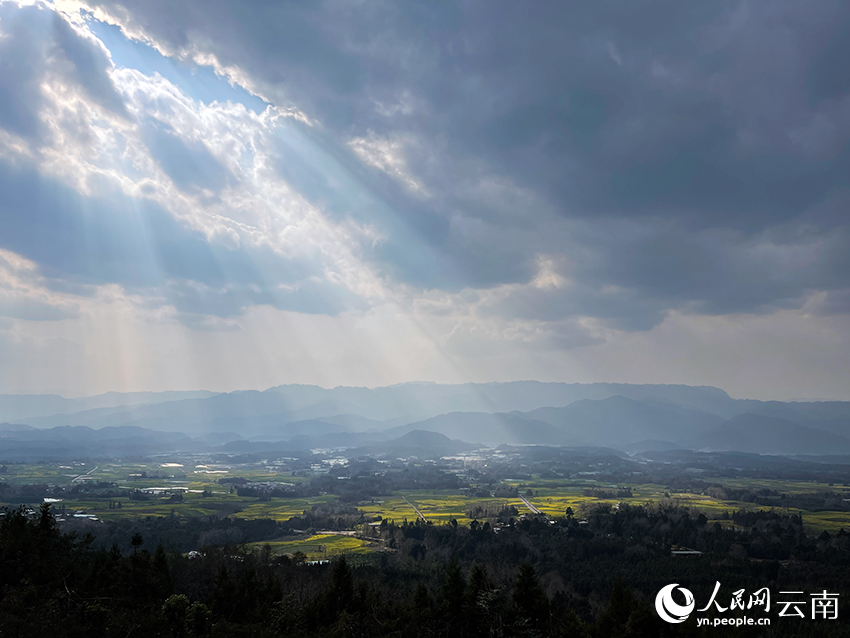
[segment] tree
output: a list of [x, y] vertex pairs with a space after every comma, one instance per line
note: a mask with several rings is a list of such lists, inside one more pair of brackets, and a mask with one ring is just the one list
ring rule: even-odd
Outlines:
[[526, 619], [535, 627], [542, 627], [548, 618], [549, 604], [548, 598], [540, 586], [538, 577], [533, 567], [529, 563], [524, 563], [519, 566], [519, 572], [513, 595], [514, 610], [518, 617]]
[[442, 600], [441, 609], [444, 622], [449, 633], [461, 634], [465, 617], [464, 610], [465, 595], [467, 584], [457, 558], [453, 556], [447, 568], [443, 584], [440, 591]]
[[38, 527], [41, 532], [51, 532], [57, 530], [57, 524], [50, 510], [51, 506], [49, 503], [42, 503], [39, 510]]
[[161, 612], [167, 625], [171, 631], [171, 635], [175, 637], [181, 637], [186, 635], [186, 617], [190, 604], [187, 596], [183, 594], [174, 594], [167, 598], [162, 606]]
[[186, 626], [191, 636], [204, 637], [209, 635], [212, 625], [211, 621], [212, 615], [208, 607], [204, 604], [199, 602], [195, 602], [189, 608], [186, 613]]
[[625, 635], [626, 629], [634, 604], [634, 598], [630, 590], [626, 588], [623, 584], [622, 578], [618, 577], [614, 583], [607, 608], [600, 616], [597, 623], [604, 635], [611, 636], [621, 636]]
[[347, 609], [351, 606], [354, 595], [354, 582], [352, 574], [344, 554], [340, 558], [335, 561], [333, 571], [330, 591], [329, 594], [331, 607], [335, 608], [337, 614]]

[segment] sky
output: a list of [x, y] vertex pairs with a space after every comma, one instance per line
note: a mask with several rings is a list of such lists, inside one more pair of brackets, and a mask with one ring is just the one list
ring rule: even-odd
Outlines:
[[844, 2], [564, 2], [319, 0], [312, 2], [209, 0], [0, 0], [0, 393], [54, 392], [73, 397], [110, 391], [262, 389], [283, 383], [377, 386], [420, 380], [450, 383], [521, 380], [714, 385], [739, 398], [850, 398], [850, 5]]

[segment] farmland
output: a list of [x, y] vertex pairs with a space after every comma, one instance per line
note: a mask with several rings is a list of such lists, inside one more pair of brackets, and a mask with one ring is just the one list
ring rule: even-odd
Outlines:
[[[16, 497], [0, 499], [0, 505], [37, 504], [46, 498], [55, 499], [54, 510], [67, 518], [87, 516], [106, 521], [150, 517], [218, 517], [235, 516], [245, 519], [269, 519], [281, 522], [318, 508], [333, 508], [339, 505], [339, 495], [330, 489], [312, 494], [305, 490], [313, 479], [272, 465], [212, 463], [207, 458], [180, 458], [143, 462], [110, 461], [93, 463], [39, 464], [7, 464], [0, 480], [17, 492]], [[553, 518], [563, 517], [569, 507], [579, 517], [593, 505], [664, 503], [683, 506], [705, 515], [708, 520], [728, 525], [728, 513], [738, 510], [768, 509], [784, 514], [801, 515], [806, 529], [813, 533], [850, 529], [850, 487], [814, 481], [749, 478], [712, 479], [713, 490], [675, 490], [663, 483], [615, 483], [595, 478], [543, 478], [532, 473], [520, 479], [504, 478], [494, 485], [496, 489], [508, 490], [511, 496], [499, 496], [466, 483], [455, 489], [398, 489], [347, 503], [347, 510], [361, 513], [363, 523], [385, 519], [399, 522], [418, 519], [414, 505], [429, 523], [439, 524], [454, 521], [466, 526], [475, 518], [493, 517], [495, 512], [516, 510], [516, 516], [530, 512], [518, 495], [525, 495], [538, 510]], [[275, 540], [272, 545], [275, 552], [301, 551], [314, 558], [324, 553], [342, 551], [368, 551], [368, 545], [350, 537], [316, 537]], [[777, 504], [829, 492], [840, 504], [836, 509], [766, 506], [750, 501], [723, 498], [722, 490], [775, 494]], [[229, 481], [295, 491], [281, 495], [245, 495]]]
[[367, 541], [350, 535], [325, 533], [318, 533], [305, 538], [301, 537], [288, 537], [277, 540], [263, 542], [251, 543], [251, 547], [258, 549], [269, 547], [273, 555], [303, 553], [305, 560], [312, 561], [327, 560], [342, 554], [366, 554], [381, 547], [379, 543]]

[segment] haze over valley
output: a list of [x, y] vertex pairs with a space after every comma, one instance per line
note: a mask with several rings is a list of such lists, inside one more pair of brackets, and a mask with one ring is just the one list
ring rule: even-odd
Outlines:
[[[35, 395], [0, 395], [0, 438], [3, 458], [32, 460], [165, 453], [170, 451], [238, 453], [369, 447], [377, 452], [415, 431], [436, 433], [454, 440], [461, 450], [503, 445], [531, 445], [604, 447], [626, 453], [670, 450], [731, 451], [777, 455], [850, 455], [850, 402], [769, 402], [732, 398], [719, 388], [672, 385], [571, 384], [525, 381], [508, 383], [448, 385], [415, 383], [376, 388], [337, 387], [332, 389], [298, 385], [279, 386], [263, 391], [111, 394], [75, 399]], [[435, 450], [423, 442], [421, 453], [432, 456]]]

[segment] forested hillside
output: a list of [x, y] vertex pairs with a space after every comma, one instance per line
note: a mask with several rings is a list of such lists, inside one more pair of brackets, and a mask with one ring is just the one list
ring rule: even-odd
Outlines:
[[[181, 535], [226, 528], [238, 530], [231, 539], [258, 540], [280, 531], [278, 525], [256, 521], [246, 527], [237, 521], [154, 519], [107, 526], [99, 537], [60, 533], [47, 504], [38, 513], [6, 509], [0, 521], [0, 635], [7, 636], [142, 636], [587, 636], [764, 635], [744, 628], [696, 628], [663, 623], [651, 610], [655, 591], [670, 582], [686, 582], [698, 598], [706, 597], [717, 580], [730, 589], [790, 588], [849, 594], [850, 534], [806, 536], [800, 518], [756, 511], [732, 514], [734, 528], [711, 525], [680, 507], [595, 507], [581, 522], [570, 509], [553, 523], [542, 518], [506, 519], [494, 523], [473, 521], [471, 526], [384, 522], [370, 532], [386, 540], [389, 550], [368, 561], [336, 558], [328, 564], [307, 564], [302, 554], [275, 556], [267, 546], [207, 545], [186, 555], [178, 551]], [[846, 636], [843, 624], [781, 618], [774, 620], [770, 636]], [[291, 526], [323, 526], [332, 521], [309, 515], [289, 522]], [[671, 556], [671, 548], [687, 545], [703, 555]], [[151, 550], [150, 536], [163, 540]]]

